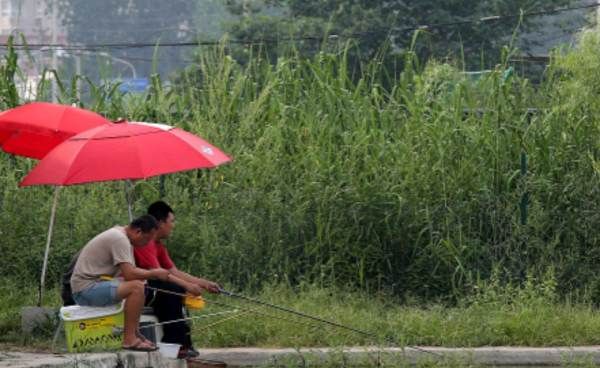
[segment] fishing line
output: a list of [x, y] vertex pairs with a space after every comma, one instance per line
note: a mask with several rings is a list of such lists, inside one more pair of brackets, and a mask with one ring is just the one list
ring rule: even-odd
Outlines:
[[[317, 329], [321, 326], [294, 319], [286, 318], [281, 316], [270, 314], [258, 309], [245, 307], [241, 306], [238, 304], [234, 305], [217, 301], [210, 299], [211, 300], [204, 299], [206, 302], [223, 307], [227, 307], [232, 308], [239, 309], [245, 312], [254, 313], [266, 317], [283, 321], [294, 324], [306, 326], [311, 329]], [[183, 297], [188, 295], [184, 294], [168, 290], [150, 287], [151, 286], [146, 286], [146, 288], [153, 290]], [[220, 322], [214, 323], [216, 324]]]
[[240, 318], [245, 315], [250, 313], [250, 311], [246, 311], [243, 313], [239, 313], [236, 315], [229, 317], [223, 319], [207, 325], [194, 329], [197, 331], [205, 330], [211, 327], [213, 327], [219, 324], [235, 319]]
[[[293, 319], [291, 319], [279, 316], [266, 313], [260, 310], [246, 307], [243, 307], [239, 305], [233, 305], [221, 302], [216, 301], [211, 299], [202, 299], [207, 302], [219, 306], [232, 308], [239, 309], [243, 311], [251, 313], [255, 313], [267, 317], [277, 319], [288, 322], [302, 325], [307, 326], [313, 328], [317, 328], [320, 326]], [[146, 286], [147, 289], [153, 290], [165, 293], [184, 297], [189, 295], [164, 289], [157, 288]]]
[[[295, 319], [286, 318], [278, 315], [270, 314], [254, 308], [243, 307], [238, 304], [233, 305], [225, 303], [212, 300], [205, 300], [210, 303], [220, 306], [236, 308], [241, 310], [246, 313], [239, 313], [238, 315], [223, 319], [208, 325], [209, 326], [203, 326], [199, 328], [194, 328], [194, 331], [199, 331], [204, 330], [215, 325], [229, 321], [241, 317], [247, 313], [254, 313], [264, 317], [275, 319], [294, 324], [308, 327], [310, 331], [315, 330], [320, 328], [321, 326], [314, 324], [309, 323]], [[343, 336], [348, 337], [353, 333], [351, 331], [347, 331]]]
[[[344, 336], [348, 336], [352, 332], [357, 333], [374, 338], [378, 340], [379, 336], [371, 332], [361, 330], [316, 317], [297, 311], [248, 297], [230, 292], [220, 289], [220, 292], [224, 295], [238, 298], [258, 304], [276, 309], [293, 314], [320, 322], [332, 325], [336, 327], [345, 329], [349, 332]], [[274, 318], [315, 328], [320, 327], [315, 325], [296, 320], [287, 319], [282, 317], [272, 315], [254, 310], [256, 313], [264, 315], [268, 317]], [[405, 347], [433, 355], [440, 357], [444, 355], [427, 350], [416, 346], [404, 345]], [[402, 346], [403, 344], [389, 337], [388, 338], [384, 338], [388, 343]], [[224, 303], [216, 302], [212, 301], [212, 302], [230, 307], [233, 307]], [[234, 306], [238, 308], [243, 309], [242, 307]]]
[[295, 319], [286, 318], [281, 316], [270, 314], [257, 309], [249, 308], [238, 305], [233, 305], [220, 302], [217, 302], [213, 300], [208, 301], [212, 303], [221, 306], [231, 307], [238, 308], [245, 311], [255, 313], [263, 316], [280, 320], [291, 323], [293, 323], [309, 327], [313, 329], [319, 328], [320, 326]]
[[194, 316], [160, 322], [149, 324], [144, 324], [146, 325], [140, 327], [140, 329], [148, 328], [165, 325], [180, 322], [197, 319], [207, 318], [219, 315], [238, 313], [239, 312], [237, 309], [233, 309], [235, 310], [218, 312], [207, 314], [199, 316]]
[[[374, 338], [377, 340], [381, 338], [374, 333], [358, 329], [304, 313], [295, 310], [270, 303], [231, 292], [223, 289], [219, 289], [220, 294], [233, 298], [242, 300], [285, 312], [332, 326], [343, 329]], [[299, 324], [307, 325], [313, 328], [317, 326], [306, 323], [296, 320], [292, 320], [277, 316], [270, 315], [259, 311], [236, 306], [238, 308], [247, 311], [265, 315], [265, 316]], [[184, 297], [188, 295], [182, 293], [178, 293], [173, 291], [146, 286], [146, 288], [157, 291]], [[419, 351], [441, 357], [442, 355], [419, 347], [406, 345], [406, 347]], [[212, 304], [233, 307], [230, 305], [212, 300], [209, 300]], [[392, 339], [383, 337], [389, 343], [403, 345]]]
[[[344, 329], [367, 336], [379, 339], [380, 337], [374, 333], [358, 329], [310, 315], [291, 309], [245, 296], [221, 289], [219, 289], [220, 293], [227, 296], [244, 300], [257, 304], [280, 310], [289, 313], [330, 325], [335, 327]], [[408, 347], [423, 352], [439, 356], [442, 355], [414, 346], [407, 346]], [[383, 339], [393, 344], [398, 344], [398, 342], [390, 338], [385, 338]]]

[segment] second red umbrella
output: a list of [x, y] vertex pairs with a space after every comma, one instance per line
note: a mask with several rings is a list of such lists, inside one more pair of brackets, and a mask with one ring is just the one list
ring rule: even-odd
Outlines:
[[88, 129], [98, 126], [112, 123], [97, 113], [71, 106], [44, 102], [32, 102], [0, 113], [0, 146], [5, 151], [12, 154], [38, 159], [42, 158], [52, 149], [66, 139]]

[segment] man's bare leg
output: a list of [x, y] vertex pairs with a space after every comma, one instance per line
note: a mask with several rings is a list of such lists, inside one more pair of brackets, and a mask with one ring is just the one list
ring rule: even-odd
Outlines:
[[144, 290], [144, 284], [142, 281], [135, 280], [131, 281], [125, 281], [120, 284], [117, 289], [118, 298], [125, 299], [124, 312], [124, 325], [123, 346], [131, 346], [137, 343], [138, 341], [136, 334], [139, 324], [139, 320], [143, 306], [145, 297]]

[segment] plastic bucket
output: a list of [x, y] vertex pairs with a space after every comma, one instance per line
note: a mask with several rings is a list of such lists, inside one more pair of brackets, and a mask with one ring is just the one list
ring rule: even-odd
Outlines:
[[177, 358], [181, 345], [177, 344], [167, 343], [157, 343], [157, 345], [162, 356], [168, 358]]

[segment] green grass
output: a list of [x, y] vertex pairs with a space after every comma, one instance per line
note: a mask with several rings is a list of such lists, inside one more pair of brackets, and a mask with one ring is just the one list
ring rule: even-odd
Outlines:
[[[385, 295], [371, 296], [361, 293], [324, 289], [309, 285], [295, 290], [280, 286], [269, 287], [255, 297], [261, 300], [284, 306], [364, 331], [372, 333], [375, 337], [366, 336], [343, 329], [289, 315], [272, 309], [233, 300], [229, 300], [225, 297], [209, 298], [208, 307], [201, 313], [193, 312], [198, 316], [220, 310], [232, 310], [235, 305], [245, 309], [258, 310], [260, 314], [253, 313], [239, 314], [239, 318], [226, 320], [212, 327], [206, 327], [218, 322], [220, 317], [214, 321], [198, 319], [194, 323], [194, 337], [200, 346], [252, 346], [275, 347], [345, 346], [373, 344], [403, 346], [414, 345], [457, 347], [498, 346], [506, 345], [519, 346], [560, 346], [593, 345], [600, 343], [596, 332], [600, 326], [600, 317], [591, 305], [555, 301], [553, 296], [540, 292], [541, 285], [535, 282], [523, 288], [506, 285], [486, 285], [484, 290], [463, 301], [457, 307], [440, 304], [406, 304]], [[228, 308], [211, 305], [210, 299], [233, 306]]]
[[[192, 311], [193, 339], [198, 346], [211, 347], [257, 346], [262, 347], [331, 347], [368, 345], [391, 346], [407, 346], [416, 345], [458, 347], [497, 346], [571, 346], [600, 344], [597, 332], [600, 328], [600, 316], [592, 305], [558, 300], [553, 280], [537, 281], [530, 278], [524, 287], [497, 281], [482, 284], [468, 297], [453, 306], [439, 303], [426, 303], [414, 301], [401, 301], [385, 294], [371, 295], [361, 292], [324, 288], [309, 284], [294, 288], [282, 284], [269, 286], [259, 293], [241, 294], [366, 332], [362, 334], [297, 316], [231, 297], [206, 295], [207, 305], [202, 311]], [[20, 309], [26, 305], [34, 305], [36, 294], [31, 290], [16, 290], [14, 285], [3, 285], [0, 291], [3, 295], [0, 311], [0, 342], [20, 346], [32, 345], [41, 348], [48, 347], [53, 326], [46, 326], [31, 336], [23, 336], [20, 332]], [[54, 289], [49, 293], [50, 305], [59, 306], [58, 293]], [[238, 310], [236, 313], [210, 316], [215, 313]]]
[[[425, 302], [421, 300], [399, 300], [394, 296], [320, 287], [312, 284], [304, 284], [294, 288], [281, 284], [268, 285], [261, 292], [241, 294], [367, 332], [373, 336], [367, 336], [233, 298], [225, 296], [206, 295], [206, 307], [200, 311], [192, 311], [192, 334], [195, 345], [200, 348], [243, 347], [287, 348], [328, 347], [339, 349], [340, 353], [333, 353], [324, 361], [305, 356], [302, 363], [324, 367], [336, 367], [346, 364], [340, 348], [347, 346], [432, 346], [455, 347], [500, 346], [535, 346], [542, 347], [599, 345], [600, 341], [597, 332], [600, 327], [600, 316], [590, 303], [572, 303], [557, 296], [556, 283], [551, 273], [541, 280], [529, 276], [522, 285], [501, 282], [496, 272], [490, 282], [482, 282], [455, 305]], [[20, 333], [19, 312], [24, 305], [33, 305], [37, 297], [32, 289], [18, 290], [15, 284], [4, 284], [0, 289], [0, 350], [48, 352], [51, 347], [51, 339], [54, 326], [43, 326], [28, 337]], [[423, 356], [416, 367], [481, 367], [474, 363], [458, 359]], [[410, 367], [408, 362], [384, 355], [380, 358], [386, 367]], [[49, 306], [59, 306], [58, 290], [50, 290], [48, 296]], [[569, 367], [593, 367], [593, 362], [584, 360], [567, 363]], [[299, 361], [292, 359], [278, 362], [279, 366], [298, 366]], [[377, 366], [377, 357], [369, 356], [362, 366]], [[236, 313], [216, 316], [211, 314], [236, 310]]]

